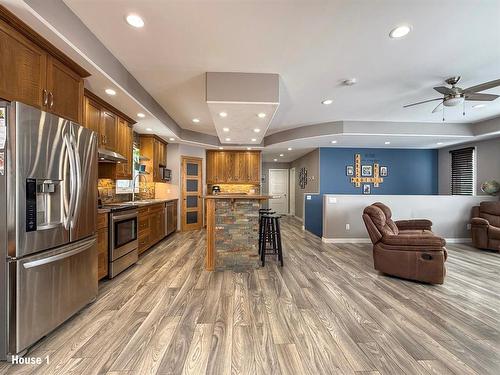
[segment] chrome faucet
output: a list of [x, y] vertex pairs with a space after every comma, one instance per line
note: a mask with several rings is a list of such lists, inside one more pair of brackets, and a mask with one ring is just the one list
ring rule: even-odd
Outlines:
[[[141, 173], [139, 173], [135, 176], [134, 177], [132, 185], [133, 189], [132, 194], [132, 201], [135, 201], [135, 193], [136, 181], [140, 183], [140, 181]], [[139, 195], [140, 193], [140, 186], [139, 188]]]

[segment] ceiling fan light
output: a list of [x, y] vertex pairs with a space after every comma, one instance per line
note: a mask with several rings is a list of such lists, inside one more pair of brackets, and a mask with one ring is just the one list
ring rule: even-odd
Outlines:
[[453, 97], [455, 98], [451, 98], [447, 99], [443, 102], [444, 106], [449, 107], [453, 107], [462, 104], [464, 101], [464, 97]]

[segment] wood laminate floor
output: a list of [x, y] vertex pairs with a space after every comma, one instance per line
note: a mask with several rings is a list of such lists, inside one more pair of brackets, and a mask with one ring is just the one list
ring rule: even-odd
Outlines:
[[500, 374], [500, 255], [461, 245], [449, 245], [448, 274], [443, 286], [430, 286], [380, 275], [372, 267], [371, 245], [323, 244], [319, 238], [301, 230], [299, 221], [285, 218], [282, 226], [286, 267], [280, 268], [275, 261], [269, 261], [265, 268], [243, 273], [224, 272], [210, 273], [203, 270], [205, 236], [203, 231], [176, 234], [148, 251], [135, 266], [112, 280], [101, 284], [97, 301], [38, 343], [27, 356], [49, 357], [50, 363], [37, 366], [0, 364], [0, 373], [9, 374], [275, 374]]

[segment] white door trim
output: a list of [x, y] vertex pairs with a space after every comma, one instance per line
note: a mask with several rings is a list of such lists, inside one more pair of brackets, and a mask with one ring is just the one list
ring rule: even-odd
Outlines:
[[296, 185], [295, 187], [296, 181], [296, 171], [295, 167], [291, 168], [290, 167], [289, 174], [289, 189], [288, 187], [289, 195], [289, 214], [295, 216], [296, 211], [295, 210], [295, 191]]

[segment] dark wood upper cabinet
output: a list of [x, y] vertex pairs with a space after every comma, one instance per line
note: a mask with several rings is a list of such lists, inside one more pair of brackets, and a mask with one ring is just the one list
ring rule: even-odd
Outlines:
[[12, 101], [19, 101], [65, 118], [81, 123], [83, 110], [83, 78], [91, 75], [83, 69], [5, 8], [0, 5], [0, 98]]
[[207, 151], [206, 162], [207, 184], [230, 183], [255, 184], [260, 184], [260, 151]]
[[131, 180], [133, 177], [133, 131], [131, 126], [123, 119], [119, 117], [117, 124], [117, 152], [124, 156], [128, 161], [116, 165], [116, 179]]
[[50, 56], [47, 60], [47, 105], [45, 106], [48, 111], [80, 123], [82, 122], [82, 111], [84, 86], [83, 79], [73, 71], [56, 59]]
[[162, 178], [160, 169], [166, 167], [167, 159], [167, 143], [160, 138], [154, 135], [140, 135], [140, 153], [148, 159], [140, 162], [146, 166], [146, 172], [149, 173], [145, 177], [148, 182], [165, 182]]
[[101, 112], [101, 120], [100, 124], [99, 131], [102, 147], [112, 151], [117, 151], [117, 144], [116, 140], [117, 136], [117, 116], [113, 113], [104, 109]]
[[0, 98], [15, 101], [19, 101], [36, 107], [41, 109], [43, 105], [44, 97], [45, 82], [47, 55], [43, 50], [0, 20]]
[[98, 133], [98, 142], [99, 148], [104, 148], [118, 153], [125, 157], [126, 162], [115, 163], [99, 163], [99, 178], [106, 178], [128, 180], [133, 179], [133, 127], [134, 121], [89, 91], [85, 90], [83, 117], [84, 117], [83, 125], [88, 128]]
[[[87, 97], [85, 97], [84, 108], [84, 118], [83, 125], [89, 129], [98, 133], [100, 129], [101, 115], [101, 108], [98, 104]], [[102, 138], [98, 137], [98, 143], [101, 147], [101, 139]]]

